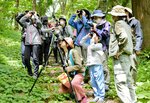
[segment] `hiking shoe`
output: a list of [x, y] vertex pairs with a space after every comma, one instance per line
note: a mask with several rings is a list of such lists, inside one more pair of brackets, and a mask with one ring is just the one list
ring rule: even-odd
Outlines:
[[32, 71], [31, 73], [28, 72], [29, 77], [30, 76], [34, 76], [33, 75]]
[[37, 73], [36, 75], [35, 73], [33, 76], [33, 79], [37, 79], [38, 77]]

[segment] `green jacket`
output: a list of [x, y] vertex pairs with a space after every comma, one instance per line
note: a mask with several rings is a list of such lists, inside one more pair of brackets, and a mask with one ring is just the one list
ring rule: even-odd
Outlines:
[[[109, 48], [111, 51], [111, 47], [117, 48], [115, 49], [114, 50], [115, 53], [127, 54], [129, 55], [133, 53], [133, 48], [132, 35], [130, 26], [123, 20], [120, 20], [116, 22], [115, 23], [113, 30], [115, 32], [112, 34], [110, 34], [114, 36], [116, 40], [115, 43], [112, 43], [115, 41], [111, 41], [110, 39], [110, 48]], [[114, 53], [113, 55], [115, 55]]]
[[84, 68], [82, 66], [82, 61], [80, 56], [77, 50], [76, 49], [72, 49], [68, 52], [72, 51], [72, 57], [74, 64], [75, 65], [71, 65], [70, 61], [71, 62], [69, 59], [69, 53], [68, 56], [67, 54], [68, 58], [66, 56], [66, 60], [69, 65], [66, 69], [68, 72], [77, 71], [79, 73], [83, 73], [84, 72]]

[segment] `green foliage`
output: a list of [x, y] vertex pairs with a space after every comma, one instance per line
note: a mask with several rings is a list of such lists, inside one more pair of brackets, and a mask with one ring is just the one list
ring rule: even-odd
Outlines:
[[[21, 36], [20, 32], [16, 31], [15, 31], [11, 28], [14, 16], [17, 12], [22, 12], [25, 10], [32, 10], [32, 0], [20, 0], [19, 8], [15, 8], [16, 2], [16, 0], [1, 0], [0, 5], [2, 5], [2, 7], [0, 7], [0, 41], [0, 103], [55, 103], [67, 103], [67, 101], [72, 101], [69, 94], [59, 94], [58, 92], [59, 88], [59, 84], [60, 84], [56, 77], [61, 73], [59, 72], [60, 68], [47, 68], [43, 71], [32, 92], [31, 95], [28, 95], [28, 92], [32, 85], [34, 81], [35, 80], [27, 75], [27, 70], [23, 68], [21, 64], [20, 50], [20, 40]], [[150, 52], [148, 51], [144, 51], [139, 58], [138, 62], [139, 61], [137, 85], [136, 92], [137, 90], [138, 103], [150, 103], [150, 80], [149, 82], [150, 74], [150, 60]], [[92, 12], [97, 6], [97, 0], [69, 0], [66, 7], [67, 14], [68, 18], [69, 18], [71, 14], [75, 13], [76, 10], [80, 9], [85, 8], [91, 11]], [[115, 90], [113, 72], [113, 64], [111, 59], [109, 59], [109, 66], [111, 75], [110, 90], [110, 91], [106, 93], [106, 98], [109, 99], [117, 99], [118, 101], [118, 97]], [[52, 3], [52, 0], [40, 0], [41, 2], [41, 7], [37, 7], [37, 11], [41, 10], [41, 14], [43, 15], [48, 6]], [[91, 90], [91, 86], [87, 84], [87, 85], [83, 86], [88, 90]], [[125, 3], [126, 0], [123, 0], [119, 1], [115, 1], [121, 3]], [[60, 11], [60, 10], [56, 13], [61, 16]], [[108, 15], [107, 19], [111, 21], [111, 19]], [[108, 8], [109, 9], [110, 9], [112, 4], [110, 4]], [[111, 2], [108, 0], [109, 1], [108, 5]], [[73, 1], [75, 2], [70, 2]]]

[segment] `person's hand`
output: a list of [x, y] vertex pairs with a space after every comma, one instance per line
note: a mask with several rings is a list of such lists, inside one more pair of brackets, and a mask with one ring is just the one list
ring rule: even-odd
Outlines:
[[31, 17], [32, 15], [29, 11], [26, 15], [26, 17]]
[[89, 32], [88, 34], [88, 37], [91, 38], [92, 38], [92, 36]]
[[140, 55], [142, 53], [139, 51], [135, 51], [136, 55]]
[[68, 73], [70, 72], [69, 69], [69, 67], [67, 67], [65, 68]]
[[121, 53], [118, 52], [114, 57], [115, 59], [119, 59], [119, 57]]
[[77, 10], [75, 14], [78, 15], [80, 12], [80, 10]]
[[96, 28], [97, 24], [95, 23], [93, 23], [93, 29], [96, 30]]
[[86, 16], [86, 14], [84, 10], [82, 10], [82, 16]]

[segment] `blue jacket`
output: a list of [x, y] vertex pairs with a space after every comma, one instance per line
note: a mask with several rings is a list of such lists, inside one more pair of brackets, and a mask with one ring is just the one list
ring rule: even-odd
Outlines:
[[132, 29], [134, 31], [132, 31], [134, 36], [135, 42], [133, 39], [134, 43], [134, 50], [137, 51], [141, 50], [143, 39], [143, 35], [140, 22], [134, 17], [130, 18], [130, 20], [128, 22], [128, 23]]
[[[70, 25], [77, 30], [76, 38], [74, 44], [77, 46], [81, 46], [80, 43], [81, 39], [90, 32], [90, 28], [92, 28], [87, 24], [88, 20], [85, 16], [82, 16], [82, 20], [80, 20], [74, 21], [76, 17], [76, 14], [73, 14], [70, 19], [68, 23], [70, 24], [68, 25]], [[85, 42], [88, 44], [90, 44], [90, 39], [89, 39]]]

